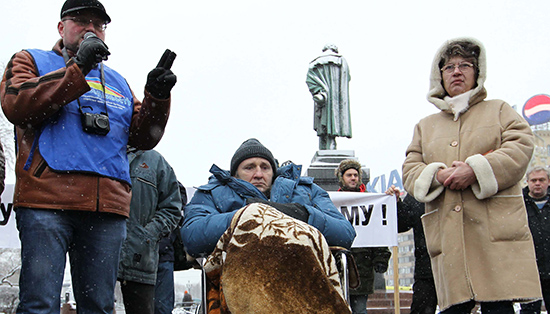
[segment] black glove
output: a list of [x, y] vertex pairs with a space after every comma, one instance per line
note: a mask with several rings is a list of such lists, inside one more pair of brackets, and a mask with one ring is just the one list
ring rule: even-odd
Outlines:
[[169, 98], [171, 90], [175, 84], [177, 80], [176, 76], [170, 69], [176, 57], [175, 53], [168, 49], [166, 49], [158, 64], [156, 68], [149, 72], [145, 89], [154, 97], [160, 99], [165, 99]]
[[260, 198], [247, 198], [247, 204], [256, 203], [261, 203], [269, 205], [273, 207], [279, 211], [287, 215], [299, 220], [307, 223], [309, 216], [308, 212], [304, 205], [297, 203], [278, 203], [264, 200]]
[[83, 74], [86, 75], [94, 68], [96, 67], [97, 63], [107, 60], [110, 53], [106, 44], [98, 37], [92, 32], [87, 32], [84, 37], [84, 40], [80, 43], [79, 48], [75, 56], [75, 62], [80, 68]]
[[378, 262], [380, 263], [375, 263], [373, 267], [375, 272], [380, 273], [385, 273], [387, 271], [388, 267], [387, 263], [382, 263]]

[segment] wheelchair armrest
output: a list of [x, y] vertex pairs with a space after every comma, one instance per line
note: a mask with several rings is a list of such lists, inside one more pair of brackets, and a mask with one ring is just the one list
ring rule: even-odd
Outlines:
[[331, 246], [330, 248], [333, 255], [337, 260], [341, 258], [341, 255], [345, 255], [348, 262], [348, 278], [349, 288], [354, 289], [358, 288], [360, 284], [360, 279], [358, 269], [355, 261], [353, 256], [349, 250], [343, 247], [335, 246]]

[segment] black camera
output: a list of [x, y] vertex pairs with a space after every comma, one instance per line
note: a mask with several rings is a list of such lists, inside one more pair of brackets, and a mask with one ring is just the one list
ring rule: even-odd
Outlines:
[[91, 133], [101, 135], [105, 135], [109, 133], [110, 129], [109, 119], [108, 115], [103, 113], [95, 114], [83, 112], [81, 114], [81, 119], [83, 130], [88, 133]]

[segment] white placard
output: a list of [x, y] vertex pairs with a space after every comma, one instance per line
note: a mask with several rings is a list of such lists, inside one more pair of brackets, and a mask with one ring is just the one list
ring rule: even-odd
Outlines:
[[398, 245], [397, 236], [397, 209], [395, 196], [387, 195], [383, 193], [340, 192], [328, 192], [334, 204], [347, 219], [352, 222], [357, 234], [352, 247], [379, 247], [384, 246], [389, 247]]
[[4, 191], [1, 196], [0, 213], [0, 248], [20, 248], [20, 243], [16, 226], [15, 215], [13, 208], [13, 200], [14, 184], [6, 184]]
[[[361, 247], [397, 246], [397, 214], [395, 197], [380, 193], [340, 192], [329, 192], [330, 197], [335, 205], [347, 219], [352, 221], [357, 234], [352, 246]], [[18, 236], [18, 232], [16, 228], [15, 215], [13, 208], [13, 196], [14, 184], [7, 184], [2, 196], [2, 201], [0, 207], [0, 248], [20, 248], [20, 242]]]

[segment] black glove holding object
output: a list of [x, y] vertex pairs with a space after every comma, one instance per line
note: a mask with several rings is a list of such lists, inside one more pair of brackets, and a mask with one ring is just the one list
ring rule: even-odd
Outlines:
[[106, 44], [98, 37], [92, 32], [89, 32], [84, 35], [84, 40], [80, 43], [79, 48], [74, 58], [76, 63], [79, 67], [84, 75], [87, 75], [96, 65], [104, 60], [107, 60], [110, 53]]
[[388, 267], [389, 266], [385, 263], [377, 262], [379, 263], [375, 263], [373, 267], [374, 271], [378, 273], [385, 273], [387, 271]]
[[247, 204], [257, 203], [261, 203], [269, 205], [273, 207], [279, 211], [287, 215], [299, 220], [307, 223], [309, 216], [308, 212], [304, 205], [297, 203], [278, 203], [264, 200], [260, 198], [247, 198]]
[[176, 76], [170, 69], [176, 57], [175, 53], [168, 49], [166, 49], [158, 64], [156, 68], [150, 71], [147, 78], [147, 82], [145, 88], [153, 97], [160, 99], [165, 99], [169, 98], [171, 90], [175, 84], [177, 80]]

